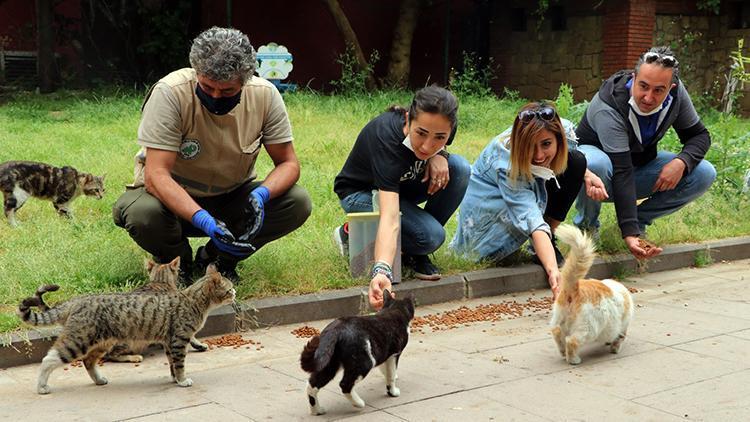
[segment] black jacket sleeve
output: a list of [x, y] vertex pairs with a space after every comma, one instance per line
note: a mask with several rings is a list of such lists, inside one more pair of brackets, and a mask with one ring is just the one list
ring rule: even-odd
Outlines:
[[708, 150], [711, 144], [710, 134], [700, 120], [696, 124], [686, 129], [680, 129], [674, 128], [681, 142], [684, 145], [682, 151], [676, 156], [686, 163], [686, 174], [690, 173], [704, 157]]
[[623, 237], [640, 235], [640, 230], [638, 226], [636, 199], [636, 193], [634, 175], [634, 169], [629, 151], [616, 153], [606, 152], [613, 166], [612, 185], [613, 197], [618, 223]]

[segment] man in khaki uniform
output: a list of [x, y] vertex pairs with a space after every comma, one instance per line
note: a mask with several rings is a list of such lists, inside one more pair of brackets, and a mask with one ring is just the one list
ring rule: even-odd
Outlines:
[[[291, 127], [282, 97], [274, 86], [264, 79], [254, 76], [256, 54], [246, 35], [235, 29], [213, 27], [200, 34], [193, 42], [190, 53], [191, 67], [172, 72], [156, 83], [147, 94], [138, 131], [138, 143], [142, 148], [136, 156], [135, 181], [118, 200], [112, 210], [115, 224], [126, 229], [138, 245], [153, 255], [156, 262], [168, 262], [177, 256], [181, 256], [181, 270], [189, 277], [193, 269], [200, 271], [210, 262], [214, 262], [225, 276], [237, 280], [236, 265], [266, 243], [283, 236], [300, 227], [311, 213], [311, 202], [308, 193], [296, 184], [300, 173], [300, 166], [293, 147]], [[254, 166], [262, 145], [276, 165], [264, 180], [256, 181]], [[187, 237], [206, 236], [210, 238], [205, 247], [199, 247], [194, 261]]]

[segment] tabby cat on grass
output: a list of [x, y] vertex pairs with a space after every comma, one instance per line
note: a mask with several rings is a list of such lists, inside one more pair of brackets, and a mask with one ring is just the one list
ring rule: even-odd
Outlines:
[[353, 389], [355, 384], [365, 378], [372, 368], [379, 366], [386, 379], [386, 391], [389, 396], [396, 397], [400, 395], [400, 390], [395, 386], [397, 364], [400, 356], [408, 342], [409, 334], [409, 325], [414, 316], [414, 298], [410, 295], [403, 299], [393, 299], [389, 290], [384, 290], [384, 306], [377, 314], [369, 316], [357, 316], [340, 318], [327, 325], [319, 335], [312, 338], [303, 349], [300, 359], [301, 366], [304, 371], [311, 373], [307, 387], [307, 393], [311, 415], [320, 415], [325, 413], [324, 408], [320, 406], [317, 395], [318, 391], [331, 381], [341, 367], [344, 371], [340, 386], [344, 394], [354, 407], [364, 408], [365, 403]]
[[4, 212], [11, 226], [16, 227], [15, 212], [22, 207], [29, 197], [35, 197], [52, 201], [53, 205], [61, 216], [70, 217], [70, 204], [78, 196], [83, 194], [101, 199], [104, 194], [104, 176], [97, 176], [79, 171], [70, 166], [56, 167], [45, 163], [26, 161], [8, 161], [0, 165], [0, 185], [4, 198]]
[[[172, 380], [182, 387], [189, 387], [194, 382], [185, 376], [184, 363], [188, 343], [202, 327], [210, 310], [224, 304], [234, 302], [235, 290], [231, 282], [219, 274], [213, 265], [209, 265], [205, 276], [192, 285], [180, 291], [148, 292], [90, 295], [74, 298], [46, 311], [34, 312], [29, 308], [39, 303], [39, 296], [24, 300], [17, 311], [24, 322], [34, 325], [59, 324], [63, 326], [59, 336], [42, 361], [36, 391], [40, 394], [50, 393], [48, 378], [54, 369], [81, 358], [89, 375], [98, 386], [109, 382], [98, 371], [97, 362], [117, 344], [125, 343], [137, 347], [144, 344], [161, 343], [168, 358]], [[58, 290], [56, 285], [42, 287], [40, 291]]]
[[571, 247], [562, 270], [562, 286], [552, 308], [552, 334], [560, 352], [569, 364], [580, 364], [579, 348], [585, 344], [597, 342], [607, 345], [612, 353], [618, 353], [634, 313], [633, 299], [628, 289], [619, 282], [609, 279], [600, 280], [592, 279], [584, 279], [593, 262], [595, 254], [593, 242], [590, 237], [571, 225], [562, 224], [555, 231], [556, 238]]

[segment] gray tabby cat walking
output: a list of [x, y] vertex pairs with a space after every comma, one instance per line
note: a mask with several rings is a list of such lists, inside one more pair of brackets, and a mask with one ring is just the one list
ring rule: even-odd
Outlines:
[[0, 189], [3, 193], [4, 199], [4, 212], [11, 226], [16, 227], [15, 212], [22, 207], [29, 197], [35, 197], [52, 201], [55, 208], [61, 216], [70, 217], [70, 203], [78, 196], [83, 194], [101, 199], [104, 193], [104, 178], [79, 171], [72, 167], [66, 166], [59, 168], [45, 163], [26, 161], [11, 161], [0, 164]]
[[[178, 290], [177, 283], [179, 278], [180, 258], [179, 256], [167, 264], [159, 264], [150, 259], [146, 261], [145, 267], [149, 277], [148, 283], [135, 289], [132, 293], [142, 293], [173, 292]], [[142, 353], [146, 346], [137, 348], [132, 348], [127, 344], [123, 343], [114, 346], [103, 359], [114, 362], [126, 362], [137, 363], [143, 361]], [[190, 340], [190, 345], [197, 351], [202, 352], [208, 350], [208, 345], [201, 342], [193, 336]], [[41, 295], [38, 290], [37, 294], [41, 301]]]
[[[29, 308], [39, 302], [38, 297], [24, 300], [17, 311], [24, 322], [36, 325], [63, 324], [62, 332], [42, 361], [36, 390], [40, 394], [50, 393], [48, 378], [54, 369], [81, 358], [90, 376], [98, 386], [109, 382], [98, 371], [96, 363], [115, 345], [121, 343], [138, 344], [159, 343], [163, 345], [169, 362], [172, 378], [179, 386], [190, 387], [193, 381], [185, 376], [184, 363], [188, 344], [197, 331], [201, 330], [210, 309], [235, 301], [235, 292], [232, 283], [217, 272], [214, 266], [209, 266], [205, 276], [186, 289], [172, 292], [107, 294], [83, 296], [69, 300], [54, 308], [41, 312], [34, 312]], [[56, 286], [48, 286], [40, 290], [56, 290]]]

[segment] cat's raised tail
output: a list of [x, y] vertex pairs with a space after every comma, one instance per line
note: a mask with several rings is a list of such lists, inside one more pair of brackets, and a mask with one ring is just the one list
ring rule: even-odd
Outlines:
[[338, 331], [334, 329], [340, 322], [338, 319], [324, 329], [321, 334], [312, 338], [305, 346], [301, 355], [300, 360], [301, 368], [308, 373], [318, 372], [327, 366], [333, 357], [338, 339]]
[[[52, 285], [43, 285], [38, 288], [34, 297], [25, 298], [18, 307], [18, 315], [23, 321], [32, 325], [48, 325], [60, 323], [67, 317], [67, 306], [58, 306], [54, 308], [49, 308], [47, 304], [44, 302], [43, 295], [48, 292], [59, 290], [59, 285], [50, 284]], [[41, 312], [35, 312], [30, 309], [37, 306]]]
[[570, 246], [570, 250], [567, 255], [561, 273], [563, 281], [562, 283], [561, 292], [567, 292], [572, 293], [578, 291], [578, 281], [585, 277], [593, 263], [595, 255], [595, 249], [593, 241], [589, 236], [574, 226], [567, 224], [561, 224], [555, 231], [555, 235], [561, 242]]

